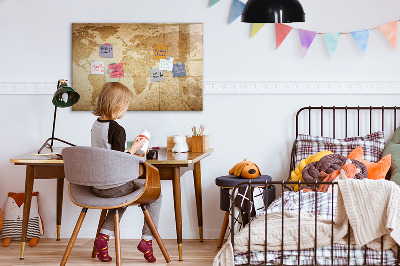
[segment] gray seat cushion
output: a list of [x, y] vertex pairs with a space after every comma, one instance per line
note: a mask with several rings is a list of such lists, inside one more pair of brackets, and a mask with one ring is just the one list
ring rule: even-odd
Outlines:
[[[117, 206], [131, 201], [137, 197], [143, 190], [144, 186], [141, 188], [125, 196], [112, 198], [102, 198], [97, 196], [92, 193], [92, 187], [88, 186], [79, 185], [70, 183], [70, 194], [73, 200], [80, 205], [87, 206], [95, 208], [104, 208], [108, 207]], [[145, 182], [145, 180], [138, 180], [134, 182]]]

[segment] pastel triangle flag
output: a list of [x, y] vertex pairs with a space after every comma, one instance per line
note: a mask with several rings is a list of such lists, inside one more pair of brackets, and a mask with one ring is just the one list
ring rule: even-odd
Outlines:
[[231, 23], [235, 20], [240, 16], [241, 16], [243, 10], [245, 5], [244, 3], [238, 0], [234, 0], [233, 3], [231, 14], [229, 21], [229, 23]]
[[252, 26], [252, 33], [251, 38], [253, 38], [266, 23], [253, 23]]
[[317, 33], [317, 32], [310, 31], [299, 29], [300, 43], [301, 41], [302, 51], [302, 57], [304, 58], [307, 52], [315, 37]]
[[365, 54], [368, 44], [369, 37], [370, 33], [370, 29], [365, 29], [367, 30], [357, 31], [351, 32], [352, 35], [357, 44], [361, 51], [363, 55]]
[[338, 33], [324, 33], [323, 36], [329, 53], [331, 57], [332, 58], [337, 48], [339, 41], [340, 38], [342, 34]]
[[387, 23], [378, 27], [383, 34], [394, 49], [396, 50], [397, 46], [397, 37], [398, 25], [398, 21], [392, 21], [394, 22]]
[[279, 23], [275, 23], [276, 41], [276, 49], [278, 49], [278, 48], [290, 32], [292, 29], [293, 28], [284, 24]]
[[210, 0], [209, 8], [210, 7], [211, 7], [215, 4], [221, 0]]

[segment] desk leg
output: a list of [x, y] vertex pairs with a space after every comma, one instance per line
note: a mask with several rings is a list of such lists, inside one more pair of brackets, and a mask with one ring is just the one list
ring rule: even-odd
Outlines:
[[28, 165], [27, 166], [26, 172], [25, 189], [24, 199], [23, 220], [22, 224], [21, 243], [21, 250], [20, 259], [24, 259], [24, 254], [26, 242], [28, 227], [29, 218], [31, 203], [33, 186], [34, 182], [34, 166]]
[[180, 175], [180, 168], [178, 167], [174, 167], [173, 170], [174, 170], [173, 185], [174, 204], [175, 212], [176, 227], [177, 235], [178, 250], [179, 256], [179, 261], [182, 261], [182, 222], [181, 201], [181, 196]]
[[195, 162], [193, 171], [194, 181], [195, 192], [198, 222], [199, 230], [200, 242], [203, 242], [203, 225], [202, 206], [202, 199], [201, 180], [201, 174], [200, 161], [196, 163]]
[[64, 182], [64, 178], [58, 178], [57, 181], [57, 222], [57, 241], [60, 241], [60, 234], [61, 224], [62, 212], [63, 194]]

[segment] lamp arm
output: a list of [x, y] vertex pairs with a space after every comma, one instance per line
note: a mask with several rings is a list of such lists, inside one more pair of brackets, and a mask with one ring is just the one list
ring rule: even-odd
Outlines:
[[[56, 115], [57, 111], [57, 107], [56, 105], [54, 111], [53, 124], [52, 131], [51, 142], [50, 147], [52, 151], [54, 136], [55, 131]], [[60, 88], [61, 80], [58, 80], [56, 91]]]
[[57, 106], [55, 106], [53, 121], [52, 133], [51, 137], [51, 141], [50, 148], [52, 148], [53, 147], [53, 143], [55, 131], [56, 118], [57, 110]]
[[[53, 144], [54, 140], [56, 140], [60, 142], [64, 143], [71, 146], [75, 146], [77, 145], [68, 142], [61, 139], [57, 138], [54, 137], [55, 133], [56, 116], [57, 112], [57, 107], [55, 106], [53, 121], [53, 125], [52, 134], [51, 138], [48, 138], [39, 150], [38, 153], [39, 155], [43, 149], [47, 146], [48, 149], [49, 147], [52, 153], [53, 151]], [[50, 140], [50, 145], [49, 143]]]

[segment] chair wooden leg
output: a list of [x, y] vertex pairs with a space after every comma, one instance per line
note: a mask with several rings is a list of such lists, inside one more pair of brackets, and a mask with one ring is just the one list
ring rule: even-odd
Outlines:
[[121, 254], [120, 239], [120, 235], [119, 218], [119, 214], [118, 209], [115, 209], [114, 220], [114, 225], [115, 243], [116, 261], [116, 265], [119, 266], [121, 265]]
[[152, 219], [150, 214], [145, 205], [140, 205], [140, 207], [141, 207], [145, 217], [145, 219], [151, 230], [153, 235], [155, 238], [164, 257], [167, 263], [170, 263], [171, 261], [171, 260], [167, 251], [164, 245], [156, 227]]
[[65, 265], [71, 252], [73, 246], [78, 234], [84, 219], [87, 212], [87, 208], [82, 208], [82, 210], [77, 222], [74, 230], [71, 237], [65, 252], [61, 262], [60, 265], [63, 266]]
[[219, 240], [217, 246], [219, 248], [221, 248], [223, 240], [224, 240], [224, 238], [228, 224], [229, 220], [229, 211], [226, 211], [225, 214], [223, 222], [221, 229]]
[[[98, 227], [96, 235], [96, 236], [95, 240], [97, 238], [103, 225], [105, 221], [105, 218], [107, 213], [107, 209], [103, 209], [100, 216]], [[96, 258], [97, 252], [97, 251], [94, 245], [93, 244], [92, 257], [92, 258]]]

